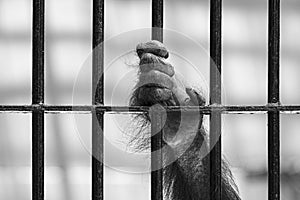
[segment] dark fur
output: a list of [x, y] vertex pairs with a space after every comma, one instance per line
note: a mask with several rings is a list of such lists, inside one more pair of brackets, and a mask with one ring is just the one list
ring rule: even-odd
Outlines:
[[[210, 200], [210, 188], [209, 184], [210, 170], [209, 153], [202, 158], [201, 156], [205, 154], [208, 150], [207, 134], [202, 125], [202, 116], [200, 115], [198, 131], [190, 146], [187, 149], [176, 161], [168, 165], [165, 164], [163, 169], [164, 195], [167, 199], [174, 200]], [[138, 150], [149, 150], [151, 142], [150, 141], [149, 132], [150, 118], [147, 114], [140, 114], [135, 119], [136, 125], [141, 129], [137, 130], [132, 142]], [[228, 165], [223, 158], [222, 162], [221, 189], [222, 200], [241, 200], [238, 194], [238, 190], [234, 182], [232, 174]], [[174, 102], [165, 101], [160, 103], [159, 96], [156, 100], [152, 95], [152, 99], [148, 102], [146, 98], [142, 102], [139, 98], [139, 93], [143, 88], [136, 87], [133, 92], [130, 102], [130, 106], [150, 106], [156, 103], [159, 103], [164, 106], [169, 106], [174, 104]], [[174, 160], [174, 149], [173, 149], [165, 143], [167, 149], [164, 153], [164, 163], [168, 163], [168, 160]], [[175, 134], [177, 123], [181, 121], [174, 120], [174, 113], [171, 114], [167, 113], [167, 123], [171, 123], [175, 127], [174, 132]], [[195, 92], [198, 99], [199, 105], [203, 105], [205, 101], [203, 97], [199, 93]], [[175, 116], [175, 119], [181, 118], [179, 113], [179, 117]], [[204, 149], [200, 147], [204, 145]]]
[[[191, 145], [182, 156], [181, 156], [174, 162], [163, 169], [164, 173], [164, 186], [165, 196], [173, 200], [210, 200], [209, 194], [210, 190], [209, 185], [210, 170], [209, 161], [209, 154], [203, 158], [200, 157], [201, 153], [200, 146], [201, 148], [203, 142], [207, 142], [205, 139], [207, 134], [203, 127], [201, 127], [198, 132]], [[222, 196], [222, 200], [240, 200], [237, 187], [234, 182], [228, 163], [223, 158], [222, 163], [222, 185], [221, 190]], [[132, 141], [136, 148], [141, 151], [150, 149], [150, 134], [145, 131], [150, 124], [149, 116], [145, 114], [139, 114], [135, 119], [141, 128], [136, 133]], [[170, 146], [164, 154], [165, 163], [168, 163], [168, 159], [173, 159], [174, 153]], [[135, 94], [134, 91], [131, 101], [131, 105], [138, 105]]]

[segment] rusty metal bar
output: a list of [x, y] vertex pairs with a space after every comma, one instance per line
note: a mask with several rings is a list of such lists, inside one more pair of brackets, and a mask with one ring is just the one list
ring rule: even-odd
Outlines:
[[[44, 103], [44, 35], [45, 13], [45, 4], [44, 0], [33, 0], [33, 14], [32, 37], [32, 104], [40, 105]], [[44, 110], [36, 110], [32, 112], [32, 200], [44, 200]]]
[[[104, 36], [104, 0], [93, 0], [93, 19], [92, 42], [92, 81], [92, 105], [103, 105], [104, 101], [104, 50], [103, 46]], [[103, 200], [104, 198], [103, 181], [104, 183], [103, 176], [103, 135], [104, 125], [103, 116], [103, 112], [97, 112], [94, 110], [92, 110], [92, 200]]]
[[[221, 105], [221, 64], [222, 52], [221, 47], [222, 43], [221, 30], [222, 4], [222, 0], [211, 0], [210, 3], [210, 55], [211, 59], [210, 68], [210, 105]], [[221, 112], [216, 110], [211, 113], [210, 118], [210, 144], [216, 144], [212, 147], [209, 147], [212, 149], [210, 153], [210, 194], [211, 200], [221, 200], [221, 137]]]
[[[279, 88], [280, 78], [279, 74], [280, 58], [280, 0], [269, 0], [269, 4], [268, 33], [268, 85], [268, 104], [280, 105]], [[279, 111], [269, 111], [268, 114], [268, 196], [269, 200], [280, 200], [280, 116]]]

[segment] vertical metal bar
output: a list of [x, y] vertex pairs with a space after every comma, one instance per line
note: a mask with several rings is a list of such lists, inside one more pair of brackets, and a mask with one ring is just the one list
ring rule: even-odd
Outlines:
[[157, 40], [161, 42], [163, 42], [163, 0], [152, 0], [152, 38], [153, 40]]
[[163, 200], [163, 173], [162, 169], [163, 165], [162, 150], [162, 125], [163, 121], [162, 118], [162, 114], [159, 109], [161, 108], [159, 106], [158, 109], [151, 109], [150, 113], [151, 119], [151, 172], [151, 200]]
[[[44, 103], [44, 22], [45, 24], [44, 17], [45, 13], [44, 12], [44, 0], [33, 0], [33, 12], [32, 47], [32, 104], [39, 104], [39, 105]], [[32, 200], [44, 200], [44, 110], [38, 110], [32, 112]]]
[[[158, 111], [151, 111], [150, 116], [151, 114], [151, 132], [152, 136], [151, 139], [151, 200], [163, 200], [163, 181], [162, 158], [162, 138], [161, 123], [162, 125], [161, 113]], [[152, 0], [152, 39], [157, 41], [163, 42], [163, 0]]]
[[44, 112], [42, 111], [33, 111], [32, 116], [32, 199], [35, 200], [43, 200], [44, 198]]
[[44, 22], [44, 0], [33, 0], [33, 16], [32, 49], [32, 59], [33, 63], [32, 78], [32, 103], [35, 104], [39, 104], [44, 103]]
[[[104, 36], [104, 0], [93, 0], [93, 23], [92, 48], [93, 52], [92, 65], [92, 92], [93, 90], [92, 103], [94, 106], [99, 104], [103, 105], [104, 101], [104, 66], [104, 50], [103, 46]], [[92, 200], [104, 200], [103, 191], [103, 141], [104, 125], [103, 116], [103, 112], [99, 113], [94, 111], [92, 113]]]
[[[222, 43], [221, 39], [222, 0], [211, 0], [210, 3], [210, 55], [211, 59], [210, 70], [210, 104], [221, 104], [221, 60], [222, 56], [221, 55], [222, 51], [221, 47]], [[213, 147], [211, 146], [210, 161], [210, 192], [211, 200], [221, 200], [221, 112], [213, 111], [210, 116], [210, 141], [211, 145], [216, 143]]]
[[[280, 49], [280, 0], [269, 0], [269, 16], [268, 20], [269, 24], [268, 31], [269, 39], [268, 52], [268, 104], [274, 104], [279, 105], [280, 101], [279, 94], [279, 81]], [[280, 115], [278, 111], [268, 112], [268, 196], [269, 200], [280, 200], [280, 125]]]

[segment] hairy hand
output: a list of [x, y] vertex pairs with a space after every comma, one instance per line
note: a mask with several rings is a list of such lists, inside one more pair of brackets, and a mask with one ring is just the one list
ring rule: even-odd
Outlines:
[[[156, 104], [159, 104], [163, 106], [196, 106], [205, 104], [205, 99], [176, 74], [174, 67], [165, 60], [169, 57], [169, 52], [163, 44], [154, 40], [137, 45], [136, 51], [140, 59], [139, 68], [140, 68], [139, 79], [135, 91], [135, 105], [144, 106], [152, 106]], [[192, 141], [202, 124], [202, 115], [199, 113], [188, 113], [183, 111], [179, 112], [168, 112], [167, 115], [163, 131], [164, 132], [163, 137], [165, 142], [174, 148], [185, 148]]]

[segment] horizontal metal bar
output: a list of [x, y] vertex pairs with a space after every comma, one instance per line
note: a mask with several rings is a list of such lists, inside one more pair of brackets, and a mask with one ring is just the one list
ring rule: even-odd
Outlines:
[[[29, 113], [33, 111], [43, 110], [47, 113], [89, 113], [93, 111], [104, 112], [126, 113], [143, 112], [149, 112], [150, 107], [143, 106], [139, 107], [133, 106], [112, 106], [90, 105], [78, 105], [74, 106], [70, 105], [44, 105], [0, 105], [0, 113], [6, 112]], [[235, 113], [240, 114], [246, 113], [250, 114], [260, 112], [264, 113], [269, 111], [290, 112], [300, 114], [300, 105], [278, 105], [270, 104], [268, 105], [254, 105], [256, 106], [248, 105], [243, 106], [235, 105], [220, 105], [198, 106], [182, 107], [176, 106], [172, 106], [166, 107], [165, 106], [166, 110], [179, 111], [185, 111], [189, 112], [198, 111], [202, 112], [204, 114], [209, 114], [212, 112], [221, 112], [226, 114]]]

